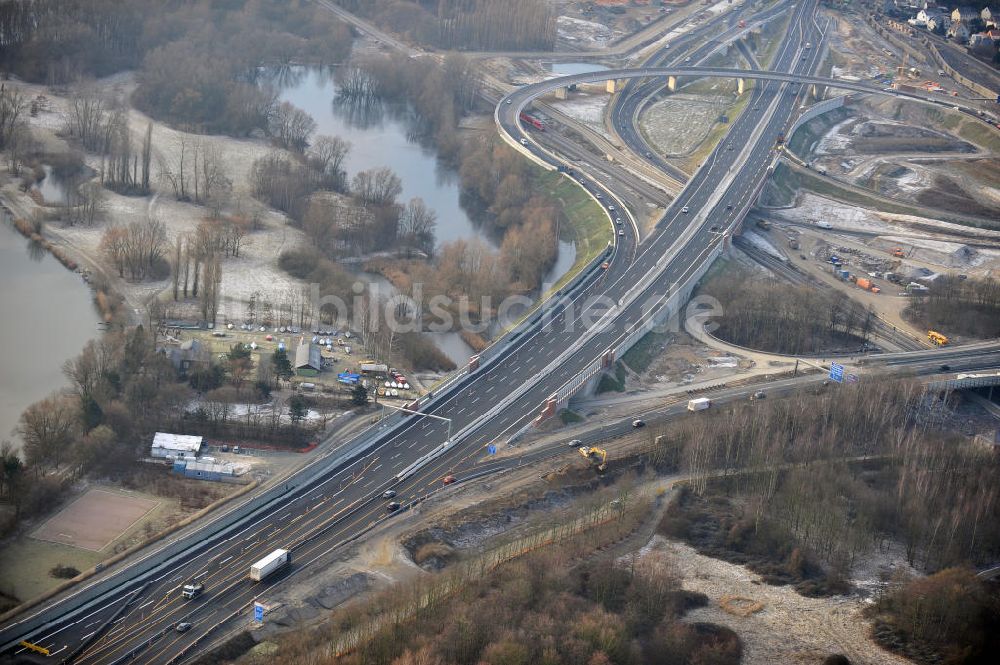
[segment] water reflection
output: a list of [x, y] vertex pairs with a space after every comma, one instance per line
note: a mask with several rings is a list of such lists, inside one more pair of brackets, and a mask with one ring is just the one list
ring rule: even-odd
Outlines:
[[499, 247], [499, 241], [469, 217], [461, 205], [460, 190], [454, 171], [439, 163], [433, 146], [420, 143], [423, 133], [408, 105], [383, 103], [369, 95], [341, 94], [337, 81], [343, 81], [352, 68], [322, 68], [290, 67], [269, 73], [261, 79], [276, 85], [282, 82], [290, 84], [280, 89], [280, 99], [291, 103], [310, 114], [317, 123], [317, 134], [340, 136], [353, 144], [344, 165], [350, 179], [359, 171], [389, 166], [400, 178], [404, 189], [399, 197], [402, 202], [418, 196], [437, 214], [436, 240], [438, 244], [464, 238], [480, 237], [494, 247]]
[[382, 128], [385, 115], [385, 106], [378, 98], [371, 96], [336, 94], [331, 103], [331, 113], [342, 116], [349, 126], [364, 129]]
[[28, 239], [26, 242], [26, 253], [31, 260], [37, 262], [41, 261], [47, 253], [40, 243], [34, 240]]
[[43, 169], [45, 173], [45, 177], [35, 185], [36, 188], [47, 205], [65, 205], [67, 201], [67, 191], [70, 184], [59, 177], [58, 173], [54, 171], [52, 167], [48, 165], [43, 165]]
[[0, 439], [14, 439], [11, 433], [21, 413], [27, 406], [67, 384], [61, 370], [63, 362], [79, 353], [87, 340], [95, 336], [98, 317], [92, 305], [90, 291], [77, 275], [67, 270], [36, 243], [25, 243], [23, 237], [13, 229], [4, 211], [0, 210], [0, 281], [5, 286], [0, 292], [0, 307], [4, 313], [5, 325], [0, 326], [0, 346], [5, 352], [0, 357]]

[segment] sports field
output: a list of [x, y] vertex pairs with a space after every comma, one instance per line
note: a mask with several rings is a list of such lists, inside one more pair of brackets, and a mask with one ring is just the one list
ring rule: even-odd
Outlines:
[[33, 538], [72, 546], [95, 552], [103, 550], [140, 519], [159, 505], [158, 501], [93, 488], [87, 492], [47, 521], [32, 534]]

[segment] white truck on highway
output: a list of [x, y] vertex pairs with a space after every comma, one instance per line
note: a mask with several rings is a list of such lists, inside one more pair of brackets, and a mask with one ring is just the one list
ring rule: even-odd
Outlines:
[[290, 564], [291, 559], [289, 551], [284, 549], [277, 549], [251, 566], [249, 576], [252, 581], [261, 581], [273, 573], [281, 569]]
[[708, 398], [698, 398], [696, 399], [689, 400], [687, 407], [688, 411], [699, 411], [704, 410], [710, 408], [712, 401]]
[[201, 583], [191, 582], [191, 583], [184, 585], [182, 589], [182, 595], [184, 598], [189, 600], [197, 597], [204, 591], [204, 587]]

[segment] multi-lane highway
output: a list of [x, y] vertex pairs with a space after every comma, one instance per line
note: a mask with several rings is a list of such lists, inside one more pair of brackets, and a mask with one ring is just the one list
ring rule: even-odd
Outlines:
[[[122, 584], [77, 614], [61, 614], [62, 603], [47, 605], [7, 626], [2, 634], [5, 644], [24, 636], [54, 652], [70, 653], [83, 646], [74, 662], [111, 663], [136, 651], [140, 662], [167, 662], [213, 627], [260, 595], [278, 580], [254, 584], [246, 578], [250, 563], [278, 546], [292, 549], [294, 574], [343, 543], [346, 538], [383, 519], [390, 518], [378, 497], [391, 486], [402, 503], [440, 486], [442, 476], [482, 457], [485, 444], [503, 440], [532, 420], [544, 400], [619, 341], [634, 326], [650, 317], [650, 308], [672, 293], [673, 284], [687, 282], [721, 241], [720, 230], [733, 226], [741, 209], [767, 171], [775, 136], [784, 128], [795, 105], [795, 95], [784, 92], [780, 83], [768, 82], [753, 91], [753, 106], [732, 127], [739, 150], [719, 160], [717, 151], [696, 174], [670, 208], [655, 233], [631, 261], [620, 255], [609, 270], [595, 272], [571, 296], [566, 295], [550, 310], [549, 325], [526, 331], [494, 360], [466, 378], [457, 388], [431, 401], [425, 411], [451, 420], [451, 431], [458, 433], [450, 450], [400, 483], [396, 475], [444, 442], [449, 425], [436, 419], [411, 417], [395, 433], [377, 441], [369, 455], [323, 479], [320, 484], [277, 503], [218, 544], [192, 551], [150, 577], [142, 589], [130, 584], [127, 572], [121, 574]], [[819, 41], [812, 31], [813, 2], [801, 2], [776, 61], [776, 69], [806, 68], [814, 63], [800, 59], [803, 41]], [[193, 578], [205, 582], [207, 594], [191, 602], [178, 596], [178, 585]], [[193, 624], [193, 629], [177, 634], [172, 627], [182, 620]], [[98, 630], [113, 617], [117, 621], [103, 632]], [[115, 618], [125, 602], [131, 603]]]
[[[346, 466], [326, 461], [331, 470], [275, 499], [222, 537], [206, 531], [186, 542], [190, 547], [140, 579], [125, 569], [115, 573], [111, 590], [82, 589], [60, 597], [15, 619], [0, 630], [0, 647], [18, 653], [17, 640], [26, 639], [74, 662], [110, 664], [132, 658], [139, 663], [177, 662], [217, 626], [291, 576], [303, 576], [351, 538], [393, 516], [380, 497], [390, 488], [403, 506], [441, 487], [443, 478], [499, 469], [510, 461], [488, 461], [485, 445], [504, 441], [532, 421], [546, 400], [651, 319], [663, 302], [694, 277], [717, 252], [728, 230], [738, 223], [767, 174], [777, 136], [787, 128], [800, 92], [800, 84], [766, 79], [752, 91], [745, 111], [733, 124], [726, 140], [707, 158], [642, 245], [627, 236], [608, 269], [591, 271], [572, 291], [560, 294], [547, 310], [543, 325], [527, 326], [482, 365], [424, 403], [422, 411], [448, 421], [412, 415], [384, 433], [368, 433], [362, 442], [367, 452]], [[816, 0], [803, 0], [794, 8], [788, 33], [777, 51], [773, 69], [802, 75], [815, 70], [820, 51], [803, 46], [822, 42], [813, 22]], [[559, 160], [531, 142], [517, 122], [517, 113], [538, 90], [520, 89], [498, 105], [498, 123], [510, 140], [556, 166]], [[288, 573], [255, 584], [248, 579], [249, 564], [278, 547], [292, 550], [293, 565]], [[194, 579], [206, 586], [205, 595], [188, 602], [179, 596], [179, 586]], [[435, 450], [443, 453], [402, 478], [401, 473]], [[173, 628], [182, 621], [193, 625], [183, 634]], [[597, 187], [582, 174], [575, 175], [587, 188]], [[644, 70], [623, 75], [657, 75]], [[451, 443], [441, 449], [450, 430]]]

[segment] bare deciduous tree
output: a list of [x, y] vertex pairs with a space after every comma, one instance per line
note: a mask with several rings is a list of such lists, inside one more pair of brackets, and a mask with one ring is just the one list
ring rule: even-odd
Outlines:
[[388, 167], [382, 167], [376, 169], [361, 171], [356, 174], [352, 181], [353, 193], [364, 203], [380, 206], [392, 205], [402, 191], [402, 183], [398, 176]]
[[283, 102], [277, 108], [271, 117], [269, 125], [270, 133], [282, 147], [301, 152], [306, 149], [310, 137], [316, 129], [316, 123], [307, 113], [288, 102]]
[[399, 236], [408, 258], [413, 250], [419, 250], [428, 255], [432, 253], [434, 245], [434, 232], [436, 225], [436, 213], [427, 207], [423, 199], [417, 197], [410, 200], [401, 213], [399, 227]]

